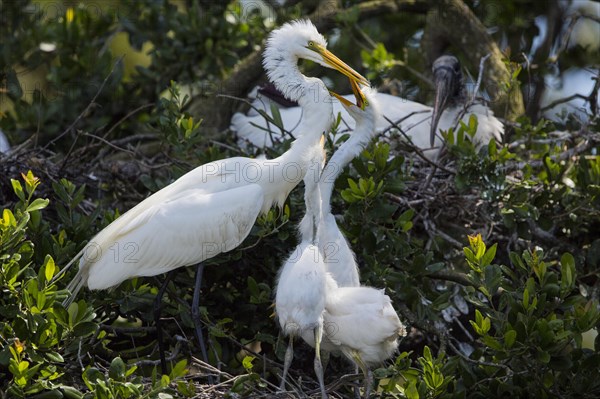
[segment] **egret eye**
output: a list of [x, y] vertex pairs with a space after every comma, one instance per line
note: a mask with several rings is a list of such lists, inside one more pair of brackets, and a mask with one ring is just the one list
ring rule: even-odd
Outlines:
[[308, 44], [309, 47], [314, 47], [314, 42], [313, 41], [309, 41]]

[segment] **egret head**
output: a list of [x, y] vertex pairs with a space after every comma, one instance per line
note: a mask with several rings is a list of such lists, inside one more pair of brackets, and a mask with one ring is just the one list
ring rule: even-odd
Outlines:
[[456, 57], [449, 55], [445, 55], [436, 59], [433, 64], [432, 69], [436, 91], [434, 106], [432, 118], [430, 135], [431, 145], [433, 147], [436, 132], [440, 117], [451, 100], [459, 97], [463, 88], [463, 80], [460, 63]]
[[339, 100], [341, 104], [355, 121], [358, 123], [363, 122], [374, 122], [377, 112], [377, 105], [375, 98], [376, 90], [372, 89], [369, 87], [362, 89], [351, 81], [352, 90], [356, 99], [356, 105], [336, 93], [331, 92], [331, 94]]
[[312, 23], [308, 20], [297, 20], [285, 24], [270, 34], [265, 51], [263, 64], [268, 73], [270, 79], [275, 83], [285, 79], [285, 68], [297, 68], [297, 63], [300, 58], [313, 61], [325, 67], [337, 70], [346, 76], [352, 81], [369, 86], [368, 80], [345, 63], [327, 49], [327, 42]]
[[338, 94], [331, 92], [332, 95], [337, 98], [345, 109], [356, 122], [355, 132], [361, 127], [371, 131], [367, 133], [375, 133], [375, 120], [377, 119], [379, 110], [375, 96], [378, 92], [376, 90], [369, 87], [362, 89], [356, 85], [352, 85], [352, 90], [356, 99], [356, 104], [354, 104]]

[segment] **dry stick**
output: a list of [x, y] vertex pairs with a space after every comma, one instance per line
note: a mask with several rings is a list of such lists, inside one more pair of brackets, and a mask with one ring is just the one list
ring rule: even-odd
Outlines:
[[389, 123], [401, 133], [408, 141], [417, 155], [427, 163], [434, 167], [436, 167], [448, 173], [452, 174], [456, 174], [456, 172], [448, 169], [442, 166], [437, 164], [426, 157], [421, 149], [413, 144], [411, 139], [397, 123], [384, 116], [387, 122]]
[[111, 134], [116, 128], [126, 120], [140, 111], [154, 106], [156, 104], [153, 102], [151, 103], [145, 104], [138, 107], [129, 112], [113, 125], [102, 137], [105, 138]]
[[[178, 335], [175, 335], [176, 343], [174, 348], [170, 355], [164, 359], [168, 362], [174, 361], [179, 354], [181, 348], [182, 342], [188, 343], [187, 339]], [[139, 360], [133, 364], [139, 367], [155, 367], [160, 365], [161, 362], [159, 358], [158, 360]]]
[[[197, 358], [192, 356], [192, 361], [201, 367], [207, 370], [218, 374], [218, 375], [228, 379], [229, 380], [218, 384], [213, 385], [207, 389], [207, 393], [217, 388], [216, 387], [225, 385], [229, 382], [233, 382], [238, 379], [246, 375], [233, 376], [226, 372], [224, 372], [201, 360]], [[261, 377], [261, 381], [272, 389], [272, 392], [275, 392], [279, 390], [279, 387], [275, 385]]]
[[[577, 22], [582, 18], [588, 18], [594, 20], [595, 18], [591, 15], [579, 13], [575, 13], [566, 19], [571, 19], [568, 26], [561, 38], [560, 44], [558, 48], [554, 54], [547, 60], [553, 63], [557, 61], [559, 57], [566, 49], [568, 45], [572, 33]], [[595, 21], [599, 22], [598, 20]]]
[[104, 138], [90, 133], [84, 132], [83, 131], [82, 135], [98, 140], [119, 151], [126, 152], [132, 155], [135, 155], [135, 152], [118, 146], [105, 139]]
[[73, 129], [73, 128], [83, 117], [95, 102], [98, 97], [102, 91], [108, 80], [113, 73], [117, 65], [122, 61], [124, 56], [121, 56], [113, 65], [110, 72], [105, 78], [100, 86], [98, 90], [90, 102], [82, 112], [78, 116], [67, 129], [64, 130], [60, 135], [53, 139], [47, 144], [43, 147], [46, 149], [64, 136]]
[[501, 368], [505, 370], [509, 376], [515, 374], [510, 367], [504, 364], [500, 363], [495, 363], [483, 361], [472, 359], [465, 355], [457, 348], [454, 345], [451, 341], [448, 341], [448, 344], [453, 351], [460, 357], [466, 361], [477, 365]]

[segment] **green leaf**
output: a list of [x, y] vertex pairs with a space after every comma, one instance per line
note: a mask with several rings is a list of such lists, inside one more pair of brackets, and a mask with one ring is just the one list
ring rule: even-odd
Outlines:
[[120, 357], [115, 357], [112, 361], [109, 368], [109, 377], [117, 381], [125, 382], [125, 378], [126, 366], [124, 362]]
[[350, 190], [355, 193], [360, 193], [360, 190], [357, 184], [353, 179], [349, 178], [347, 180]]
[[22, 202], [26, 201], [24, 192], [21, 184], [19, 180], [11, 179], [11, 183], [13, 188], [13, 190], [18, 197]]
[[504, 339], [505, 345], [509, 348], [511, 348], [513, 345], [515, 341], [517, 335], [516, 331], [511, 329], [511, 330], [506, 331], [504, 335]]
[[493, 260], [495, 257], [497, 247], [497, 243], [495, 243], [488, 249], [487, 250], [481, 259], [481, 266], [484, 267], [491, 264]]
[[47, 254], [44, 263], [43, 267], [45, 268], [45, 277], [47, 282], [51, 281], [51, 280], [54, 275], [56, 267], [55, 268], [55, 263], [51, 255]]
[[565, 295], [573, 289], [575, 281], [575, 276], [576, 272], [575, 265], [575, 260], [573, 256], [569, 253], [564, 253], [561, 257], [560, 266], [561, 264], [561, 292], [563, 296]]
[[253, 362], [255, 358], [254, 356], [245, 356], [243, 359], [242, 364], [245, 370], [246, 369], [250, 373], [253, 367], [252, 361]]
[[31, 212], [42, 209], [46, 208], [50, 200], [46, 199], [37, 198], [28, 206], [26, 210], [27, 212]]

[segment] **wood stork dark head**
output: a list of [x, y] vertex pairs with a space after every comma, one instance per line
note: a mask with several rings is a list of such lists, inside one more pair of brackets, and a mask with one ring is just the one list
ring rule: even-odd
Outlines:
[[436, 91], [434, 106], [432, 117], [430, 137], [431, 146], [433, 147], [437, 127], [441, 116], [445, 108], [452, 102], [461, 98], [463, 93], [464, 88], [460, 62], [456, 57], [449, 55], [443, 55], [435, 60], [433, 64], [432, 69]]

